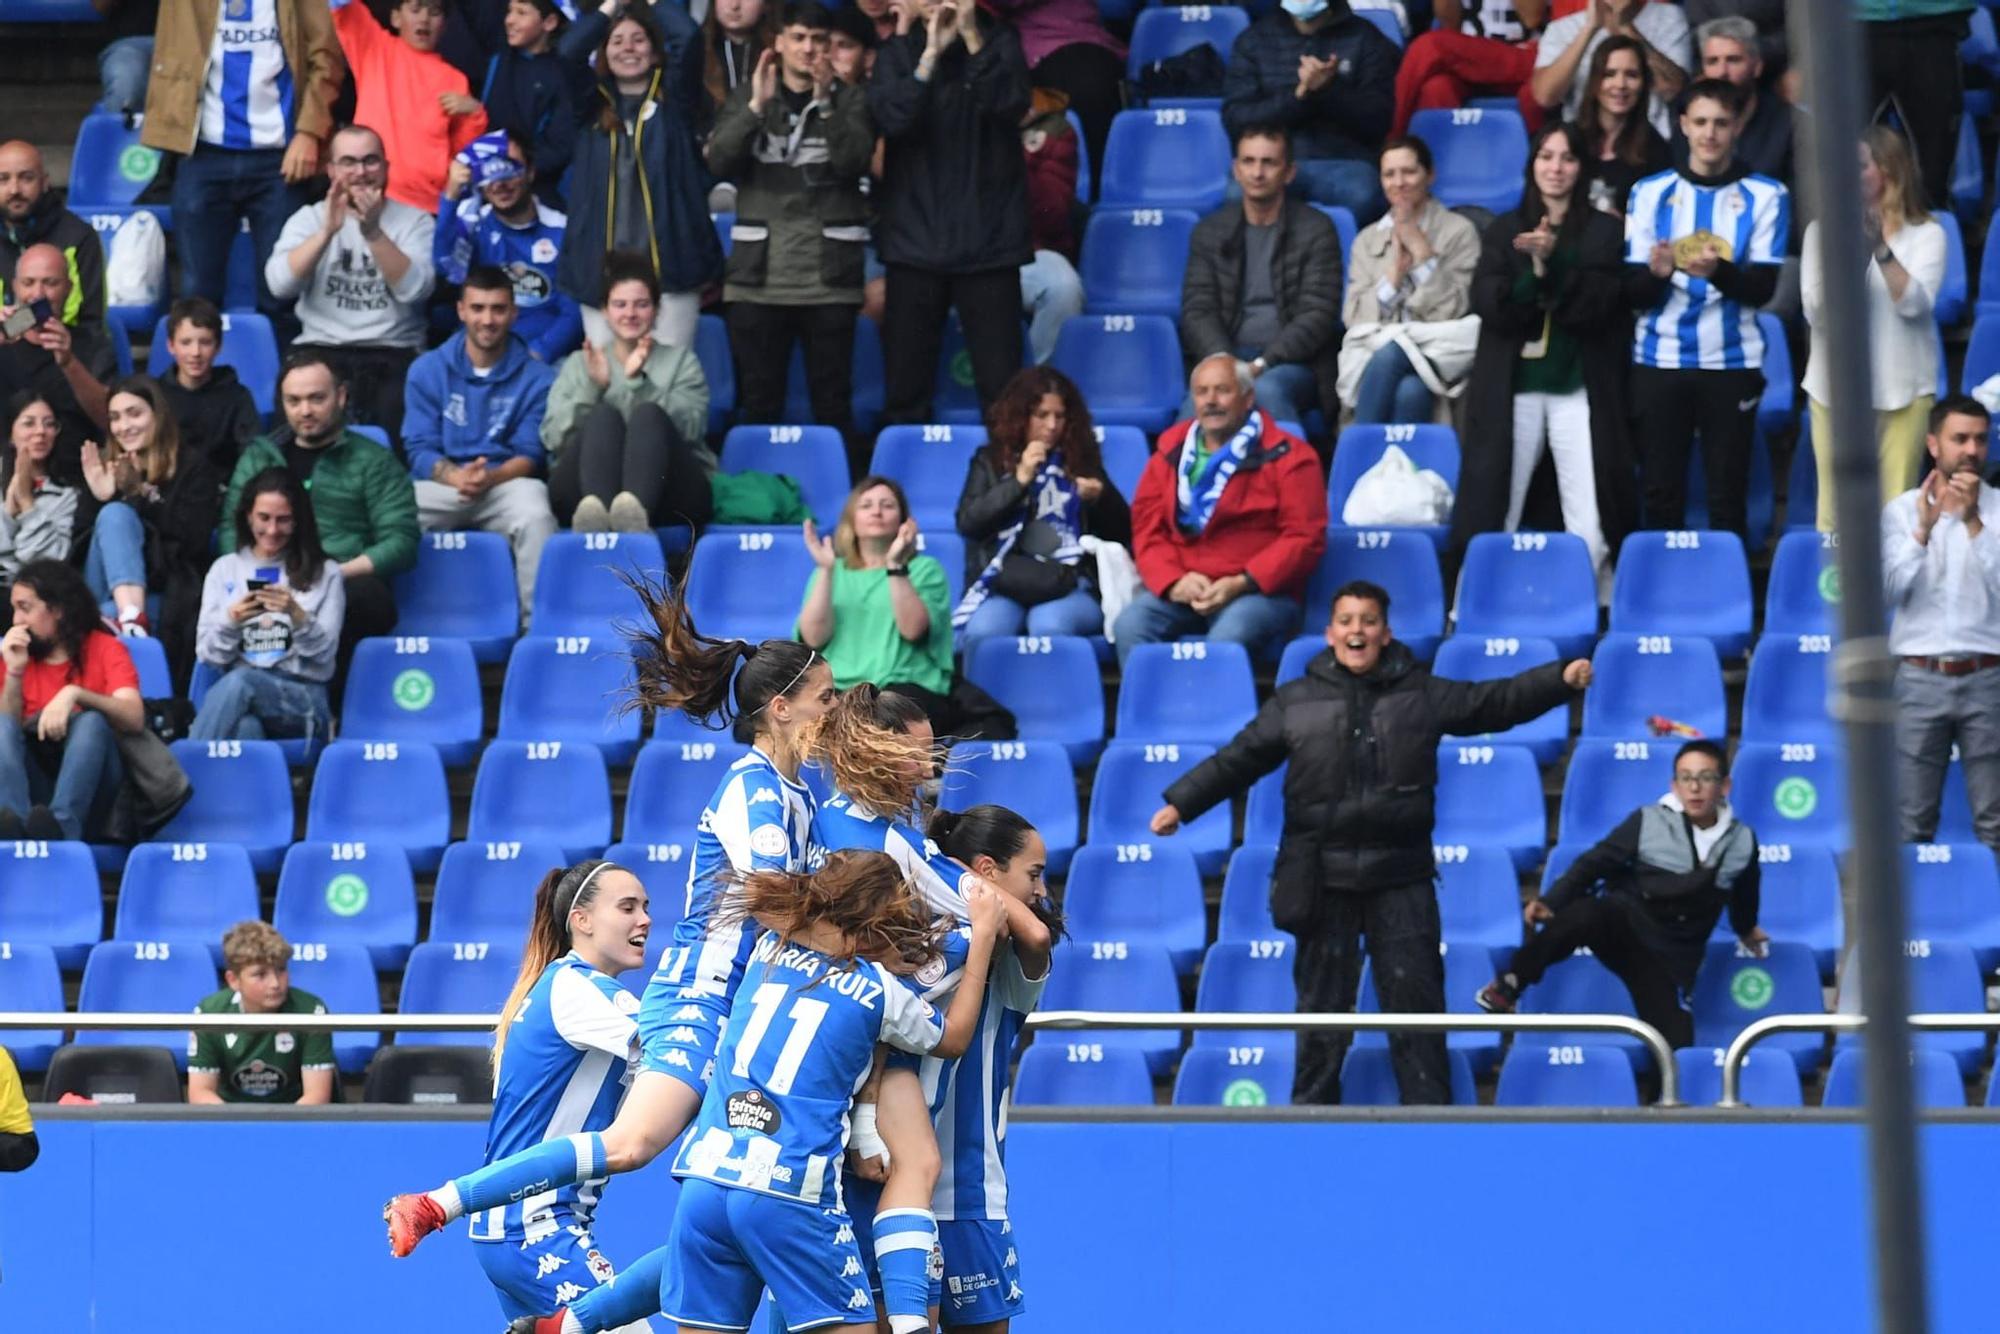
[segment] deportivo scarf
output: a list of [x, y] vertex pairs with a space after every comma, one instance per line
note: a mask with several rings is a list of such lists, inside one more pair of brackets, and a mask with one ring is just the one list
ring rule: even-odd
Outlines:
[[1185, 531], [1198, 534], [1205, 530], [1228, 483], [1247, 456], [1251, 444], [1262, 436], [1262, 413], [1254, 408], [1248, 419], [1226, 445], [1210, 454], [1200, 476], [1196, 476], [1197, 436], [1201, 426], [1193, 425], [1182, 445], [1178, 468], [1177, 495], [1177, 515], [1179, 526]]
[[951, 617], [954, 629], [962, 628], [981, 604], [991, 595], [991, 586], [1006, 559], [1030, 523], [1041, 523], [1053, 531], [1060, 541], [1052, 551], [1035, 553], [1037, 558], [1073, 566], [1081, 557], [1081, 503], [1074, 482], [1065, 474], [1062, 451], [1053, 449], [1029, 483], [1021, 517], [1001, 533], [995, 555], [968, 588]]

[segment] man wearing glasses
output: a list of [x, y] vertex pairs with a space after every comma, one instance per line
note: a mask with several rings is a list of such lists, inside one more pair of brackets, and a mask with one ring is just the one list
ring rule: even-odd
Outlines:
[[1731, 927], [1744, 947], [1762, 957], [1769, 937], [1759, 925], [1759, 854], [1755, 834], [1732, 815], [1724, 750], [1716, 741], [1694, 740], [1682, 745], [1674, 760], [1673, 788], [1656, 803], [1634, 811], [1603, 840], [1580, 855], [1543, 896], [1524, 905], [1524, 920], [1541, 928], [1475, 997], [1481, 1009], [1494, 1013], [1512, 1013], [1521, 992], [1578, 949], [1587, 948], [1627, 984], [1640, 1019], [1659, 1030], [1675, 1048], [1693, 1045], [1691, 998], [1708, 939], [1726, 905]]

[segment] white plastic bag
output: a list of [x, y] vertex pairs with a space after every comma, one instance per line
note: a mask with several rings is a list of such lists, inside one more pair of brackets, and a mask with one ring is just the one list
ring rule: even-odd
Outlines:
[[1419, 470], [1406, 452], [1396, 445], [1388, 445], [1382, 457], [1357, 480], [1342, 509], [1341, 522], [1349, 526], [1435, 526], [1449, 523], [1454, 493], [1441, 475], [1431, 470]]
[[166, 248], [163, 230], [158, 220], [151, 212], [142, 210], [133, 213], [120, 224], [108, 248], [106, 266], [107, 304], [113, 306], [150, 306], [163, 303], [166, 291]]

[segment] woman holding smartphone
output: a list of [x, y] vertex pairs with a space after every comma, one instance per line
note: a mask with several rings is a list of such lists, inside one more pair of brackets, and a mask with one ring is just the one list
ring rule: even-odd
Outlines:
[[324, 737], [331, 725], [327, 683], [332, 677], [345, 607], [344, 587], [337, 563], [325, 555], [308, 497], [291, 470], [273, 467], [255, 475], [243, 489], [233, 518], [236, 550], [216, 559], [205, 578], [196, 642], [197, 658], [222, 674], [206, 694], [189, 733], [195, 739]]

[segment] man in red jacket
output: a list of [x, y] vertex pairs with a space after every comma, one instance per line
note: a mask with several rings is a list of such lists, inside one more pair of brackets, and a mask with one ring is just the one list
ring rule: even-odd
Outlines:
[[1196, 634], [1244, 644], [1253, 654], [1273, 650], [1299, 624], [1300, 595], [1325, 546], [1328, 517], [1325, 488], [1314, 452], [1304, 441], [1281, 430], [1254, 405], [1254, 376], [1249, 365], [1226, 353], [1201, 360], [1190, 379], [1196, 419], [1175, 425], [1162, 435], [1131, 500], [1134, 556], [1145, 590], [1117, 617], [1112, 634], [1122, 664], [1136, 645]]

